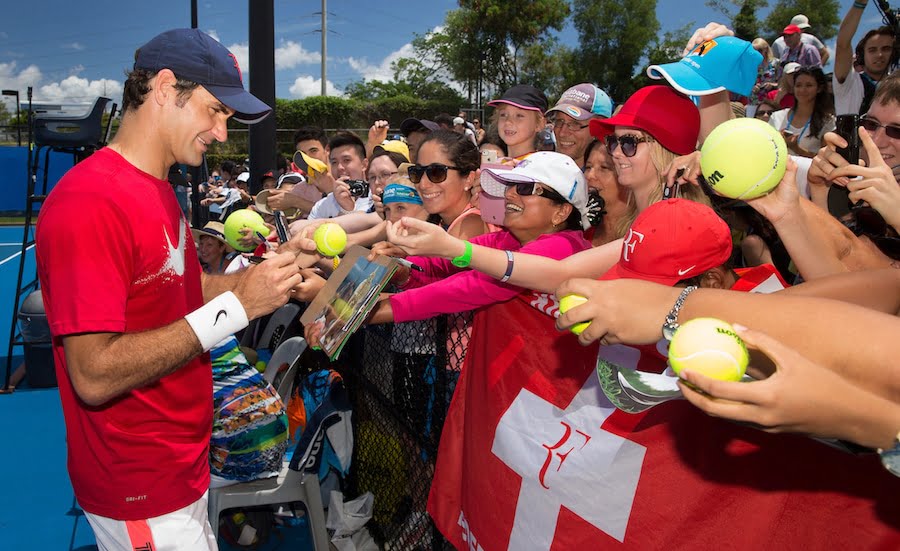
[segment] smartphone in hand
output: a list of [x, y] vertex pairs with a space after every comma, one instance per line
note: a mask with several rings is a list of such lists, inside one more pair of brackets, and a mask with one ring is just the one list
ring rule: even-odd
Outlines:
[[858, 164], [859, 160], [859, 154], [861, 145], [858, 130], [860, 122], [860, 116], [857, 114], [845, 114], [837, 116], [836, 121], [836, 128], [835, 132], [843, 138], [849, 145], [845, 148], [837, 148], [837, 152], [846, 160], [851, 164]]

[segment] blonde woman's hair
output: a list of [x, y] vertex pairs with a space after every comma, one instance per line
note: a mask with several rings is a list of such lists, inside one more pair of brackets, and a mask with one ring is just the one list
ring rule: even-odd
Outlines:
[[[651, 190], [649, 197], [651, 204], [662, 200], [665, 183], [664, 173], [678, 155], [663, 146], [656, 140], [646, 143], [650, 148], [650, 158], [657, 172], [659, 184]], [[624, 237], [627, 231], [639, 214], [633, 192], [629, 193], [627, 201], [627, 210], [617, 224], [615, 229], [617, 238]], [[710, 206], [711, 202], [701, 188], [692, 184], [684, 184], [679, 187], [678, 196], [690, 200]]]
[[752, 47], [758, 51], [762, 54], [765, 62], [771, 62], [775, 60], [775, 58], [771, 48], [769, 44], [764, 38], [758, 37], [751, 42]]

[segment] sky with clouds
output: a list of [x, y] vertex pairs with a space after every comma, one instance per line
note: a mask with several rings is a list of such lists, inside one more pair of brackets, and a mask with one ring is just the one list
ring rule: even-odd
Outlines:
[[[132, 65], [134, 49], [165, 29], [190, 26], [190, 0], [156, 0], [152, 2], [114, 2], [110, 0], [35, 0], [5, 3], [0, 28], [0, 89], [19, 89], [24, 104], [26, 87], [33, 86], [35, 102], [90, 103], [100, 94], [119, 99], [126, 70]], [[418, 34], [424, 34], [441, 24], [447, 11], [458, 7], [453, 0], [431, 0], [415, 3], [375, 3], [356, 0], [327, 0], [328, 23], [327, 88], [329, 95], [338, 95], [349, 83], [362, 79], [391, 79], [391, 62], [411, 54], [411, 40]], [[280, 98], [301, 98], [321, 93], [320, 0], [295, 1], [275, 0], [276, 96]], [[248, 8], [252, 0], [198, 0], [198, 27], [214, 36], [236, 55], [245, 74], [252, 70], [248, 62]], [[698, 0], [690, 0], [694, 11], [686, 10], [684, 0], [658, 0], [658, 16], [664, 30], [677, 28], [689, 22], [702, 23], [723, 18]], [[880, 20], [874, 7], [868, 7], [862, 28], [870, 28]], [[578, 39], [570, 24], [559, 36], [564, 43], [574, 45]], [[841, 15], [853, 0], [841, 0]], [[11, 108], [11, 98], [3, 98]]]

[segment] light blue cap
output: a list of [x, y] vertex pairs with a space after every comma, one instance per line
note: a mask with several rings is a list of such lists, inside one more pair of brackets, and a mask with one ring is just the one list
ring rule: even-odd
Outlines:
[[665, 79], [677, 90], [689, 96], [704, 96], [725, 90], [748, 97], [756, 81], [758, 68], [763, 60], [762, 55], [752, 47], [751, 43], [735, 37], [724, 36], [709, 40], [695, 47], [687, 56], [676, 62], [660, 65], [652, 65], [647, 68], [647, 75], [654, 79]]

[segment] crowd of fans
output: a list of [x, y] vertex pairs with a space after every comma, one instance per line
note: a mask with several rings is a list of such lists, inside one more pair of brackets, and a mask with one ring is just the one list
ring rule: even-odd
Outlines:
[[[852, 46], [866, 2], [855, 2], [841, 22], [834, 53], [820, 42], [804, 14], [793, 18], [775, 42], [737, 40], [729, 29], [713, 22], [691, 36], [683, 60], [647, 69], [656, 82], [625, 98], [612, 98], [596, 83], [576, 83], [551, 105], [543, 91], [523, 82], [492, 100], [489, 123], [460, 114], [402, 120], [393, 136], [390, 121], [375, 120], [364, 139], [351, 132], [305, 127], [294, 133], [295, 154], [251, 186], [246, 165], [223, 162], [200, 187], [203, 226], [193, 230], [201, 266], [210, 275], [246, 269], [249, 255], [237, 254], [225, 241], [223, 223], [236, 209], [256, 209], [269, 224], [277, 210], [288, 217], [292, 235], [306, 237], [325, 220], [343, 226], [350, 244], [371, 247], [371, 254], [406, 258], [366, 323], [394, 323], [394, 400], [411, 425], [423, 428], [418, 406], [433, 354], [446, 345], [452, 393], [427, 508], [439, 531], [457, 548], [658, 548], [668, 541], [693, 549], [728, 536], [734, 548], [840, 547], [885, 548], [900, 545], [897, 498], [900, 472], [900, 373], [893, 365], [900, 310], [900, 79], [895, 27], [874, 28]], [[212, 348], [215, 400], [210, 462], [215, 486], [274, 475], [286, 448], [285, 404], [254, 368], [255, 358], [231, 336]], [[612, 408], [603, 369], [666, 373], [666, 330], [697, 316], [729, 320], [752, 349], [751, 382], [722, 382], [689, 372], [671, 384], [685, 398], [631, 413]], [[700, 146], [715, 127], [738, 116], [762, 119], [783, 135], [790, 154], [786, 174], [774, 192], [755, 200], [732, 201], [713, 195], [702, 175]], [[303, 281], [292, 291], [295, 302], [311, 302], [341, 261], [309, 254], [301, 262]], [[851, 136], [835, 133], [837, 117], [854, 114], [861, 162], [849, 162], [842, 154]], [[453, 314], [447, 343], [418, 338], [437, 316]], [[586, 296], [586, 303], [561, 315], [558, 296]], [[321, 327], [306, 326], [306, 339], [316, 347]], [[260, 255], [268, 245], [257, 236], [246, 235]], [[181, 200], [190, 182], [174, 179]], [[579, 336], [566, 329], [589, 321]], [[827, 76], [821, 66], [831, 58], [835, 69]]]

